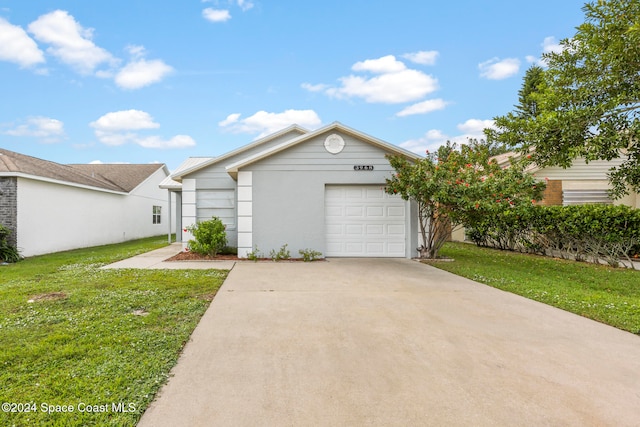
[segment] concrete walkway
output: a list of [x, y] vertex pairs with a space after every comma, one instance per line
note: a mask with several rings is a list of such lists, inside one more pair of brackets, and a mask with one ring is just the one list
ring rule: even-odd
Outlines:
[[158, 269], [232, 269], [236, 261], [164, 261], [182, 251], [182, 243], [174, 243], [165, 247], [145, 253], [111, 264], [102, 267], [103, 269], [120, 268]]
[[184, 350], [169, 381], [141, 419], [139, 426], [592, 426], [640, 426], [640, 337], [410, 260], [392, 259], [334, 259], [314, 263], [236, 263]]

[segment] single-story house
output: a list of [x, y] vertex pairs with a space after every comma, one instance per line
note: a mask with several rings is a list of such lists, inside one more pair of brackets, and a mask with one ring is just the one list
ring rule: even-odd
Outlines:
[[164, 234], [170, 217], [166, 191], [159, 189], [158, 184], [170, 174], [165, 164], [75, 164], [65, 165], [21, 154], [0, 148], [0, 223], [12, 231], [10, 238], [24, 257], [78, 248], [121, 242], [128, 240]]
[[[613, 201], [609, 196], [608, 192], [611, 186], [607, 175], [611, 168], [619, 166], [625, 160], [620, 158], [609, 161], [599, 160], [587, 162], [582, 158], [576, 158], [569, 168], [555, 167], [547, 167], [541, 168], [536, 165], [532, 165], [526, 170], [540, 180], [546, 180], [547, 186], [542, 204], [547, 205], [569, 205], [593, 203], [614, 204], [623, 204], [636, 208], [640, 208], [640, 195], [633, 192], [622, 198]], [[510, 152], [494, 157], [501, 166], [506, 167], [510, 164], [510, 158], [519, 158], [519, 153]]]
[[336, 122], [311, 132], [294, 125], [218, 157], [188, 159], [161, 187], [177, 194], [176, 218], [179, 225], [178, 238], [185, 246], [192, 237], [185, 227], [200, 221], [219, 216], [226, 226], [230, 246], [237, 247], [240, 258], [257, 249], [264, 255], [286, 244], [294, 257], [303, 249], [315, 250], [328, 257], [417, 257], [418, 237], [417, 208], [414, 203], [384, 193], [385, 180], [393, 171], [385, 155], [400, 155], [410, 159], [419, 159], [418, 155]]

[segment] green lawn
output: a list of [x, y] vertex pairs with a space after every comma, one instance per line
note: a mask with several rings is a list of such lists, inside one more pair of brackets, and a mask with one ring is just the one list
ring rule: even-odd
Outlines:
[[455, 262], [434, 262], [434, 266], [488, 285], [554, 306], [636, 334], [640, 334], [640, 271], [584, 263], [478, 247], [470, 244], [456, 243], [447, 243], [441, 251], [441, 255], [454, 258]]
[[100, 270], [99, 266], [166, 245], [166, 238], [154, 238], [121, 244], [73, 251], [31, 258], [9, 266], [0, 266], [0, 403], [14, 403], [0, 411], [0, 425], [30, 426], [35, 425], [106, 425], [121, 426], [134, 425], [167, 377], [186, 341], [227, 275], [227, 270]]

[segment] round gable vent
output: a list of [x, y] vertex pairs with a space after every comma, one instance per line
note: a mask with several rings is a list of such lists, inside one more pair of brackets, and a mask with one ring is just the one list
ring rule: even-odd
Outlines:
[[327, 151], [332, 154], [336, 154], [340, 153], [343, 149], [345, 145], [344, 139], [340, 136], [336, 134], [332, 134], [325, 139], [324, 146]]

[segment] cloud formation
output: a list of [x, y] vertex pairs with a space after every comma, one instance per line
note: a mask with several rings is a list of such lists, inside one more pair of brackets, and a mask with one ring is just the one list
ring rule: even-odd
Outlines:
[[222, 10], [210, 8], [205, 8], [202, 12], [203, 17], [209, 21], [214, 22], [223, 22], [228, 21], [231, 17], [231, 13], [227, 10]]
[[[338, 99], [361, 99], [368, 103], [398, 104], [418, 101], [439, 89], [438, 79], [419, 70], [408, 68], [406, 64], [398, 59], [393, 55], [388, 55], [378, 58], [365, 60], [357, 62], [351, 67], [352, 71], [360, 74], [352, 74], [339, 78], [340, 85], [302, 83], [301, 87], [309, 92], [322, 93], [330, 97]], [[401, 117], [418, 114], [425, 114], [440, 109], [445, 108], [448, 103], [440, 99], [422, 101], [406, 107], [395, 115]], [[435, 51], [421, 51], [402, 55], [413, 62], [425, 65], [433, 65], [439, 53]]]
[[480, 140], [485, 138], [483, 131], [486, 128], [490, 128], [494, 127], [494, 120], [469, 119], [463, 123], [458, 124], [457, 129], [462, 133], [455, 136], [450, 136], [437, 129], [432, 129], [426, 132], [422, 137], [406, 141], [400, 144], [400, 146], [410, 151], [420, 154], [424, 154], [426, 150], [433, 152], [446, 143], [446, 141], [456, 142], [459, 144], [467, 143], [469, 139], [476, 139]]
[[412, 62], [423, 65], [434, 65], [439, 55], [439, 51], [419, 51], [417, 52], [404, 54], [402, 57]]
[[96, 68], [102, 64], [114, 65], [118, 61], [108, 51], [95, 45], [92, 40], [93, 29], [82, 27], [67, 11], [57, 10], [41, 16], [27, 27], [29, 31], [39, 41], [50, 45], [46, 51], [64, 63], [72, 67], [81, 74], [92, 74]]
[[365, 75], [351, 75], [339, 78], [341, 84], [337, 86], [319, 84], [303, 83], [300, 87], [313, 92], [322, 92], [331, 97], [342, 99], [360, 98], [369, 103], [386, 103], [390, 104], [410, 102], [418, 100], [438, 89], [437, 79], [420, 71], [407, 68], [405, 64], [392, 55], [389, 55], [375, 59], [369, 59], [357, 62], [351, 67], [352, 71], [366, 73]]
[[18, 137], [34, 137], [45, 143], [53, 143], [58, 142], [65, 137], [64, 125], [62, 121], [59, 120], [41, 116], [37, 116], [28, 118], [25, 123], [16, 125], [7, 130], [2, 132], [2, 134]]
[[424, 114], [443, 109], [449, 104], [442, 99], [438, 98], [436, 99], [431, 99], [420, 102], [409, 106], [405, 108], [396, 114], [396, 116], [401, 117], [410, 116], [408, 115]]
[[107, 145], [113, 146], [117, 146], [129, 143], [137, 144], [145, 148], [157, 148], [161, 149], [172, 148], [180, 148], [191, 147], [196, 145], [195, 141], [189, 136], [185, 135], [177, 135], [167, 140], [157, 135], [140, 135], [140, 131], [159, 128], [160, 126], [148, 112], [132, 109], [107, 113], [89, 124], [94, 130], [95, 134], [99, 141]]
[[217, 124], [223, 129], [233, 133], [239, 133], [258, 134], [257, 138], [263, 137], [294, 124], [307, 128], [313, 129], [319, 127], [322, 122], [316, 112], [312, 110], [295, 110], [291, 109], [280, 113], [272, 113], [264, 111], [259, 111], [251, 116], [241, 120], [241, 114], [237, 113], [231, 114]]
[[[21, 68], [27, 68], [46, 63], [46, 57], [35, 41], [49, 45], [45, 52], [82, 75], [91, 75], [101, 78], [113, 78], [116, 85], [124, 89], [138, 89], [162, 81], [165, 77], [173, 72], [173, 68], [160, 59], [149, 60], [145, 58], [145, 50], [143, 46], [131, 45], [125, 47], [132, 59], [120, 69], [121, 60], [93, 42], [93, 29], [84, 27], [66, 11], [57, 10], [43, 15], [28, 25], [28, 30], [35, 40], [30, 37], [20, 26], [13, 25], [0, 17], [0, 61], [16, 62]], [[48, 70], [42, 68], [35, 71], [40, 74], [48, 74]]]
[[[202, 12], [202, 16], [207, 20], [214, 23], [225, 22], [232, 18], [230, 10], [224, 9], [205, 8]], [[229, 3], [234, 4], [240, 8], [244, 12], [253, 8], [255, 4], [249, 0], [233, 0]], [[203, 0], [203, 2], [212, 2], [217, 3], [212, 0]]]
[[510, 77], [518, 73], [520, 65], [520, 60], [516, 58], [508, 58], [500, 60], [500, 59], [496, 57], [481, 63], [477, 66], [480, 70], [480, 76], [492, 80], [502, 80]]
[[44, 53], [38, 47], [35, 41], [19, 26], [12, 25], [0, 16], [0, 60], [12, 62], [17, 64], [22, 68], [32, 67], [45, 62]]

